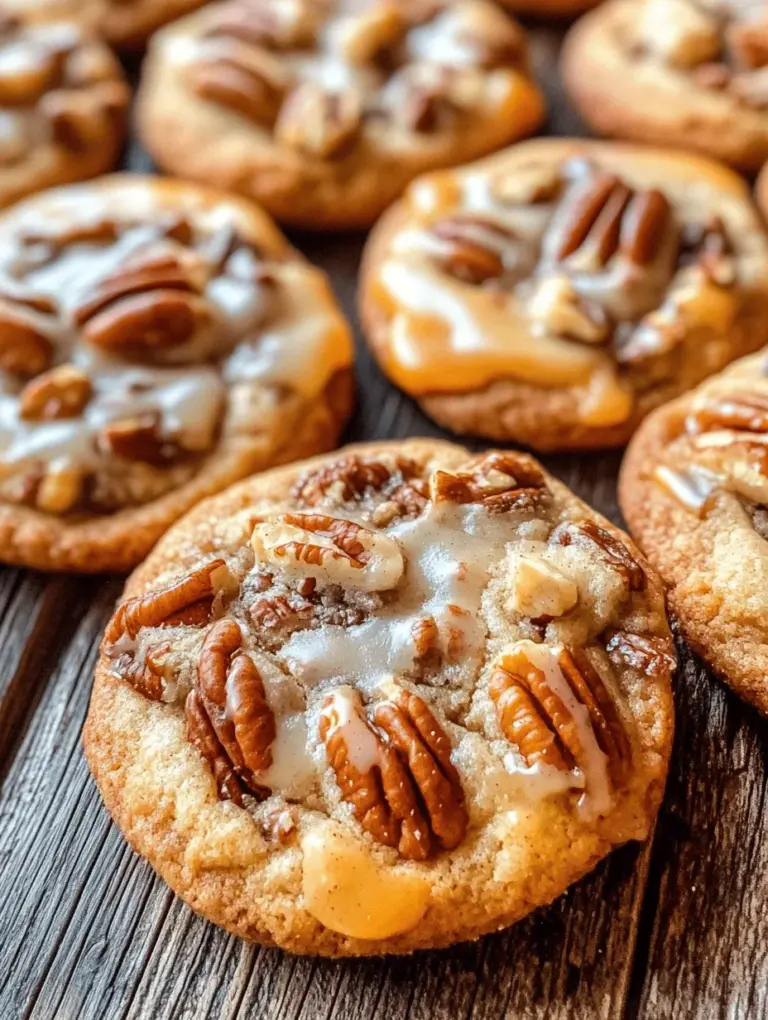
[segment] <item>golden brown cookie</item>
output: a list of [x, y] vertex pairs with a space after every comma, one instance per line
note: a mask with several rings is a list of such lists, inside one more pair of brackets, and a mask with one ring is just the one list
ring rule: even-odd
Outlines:
[[537, 17], [573, 17], [596, 5], [601, 0], [500, 0], [501, 4], [514, 14], [533, 15]]
[[359, 227], [369, 225], [420, 171], [470, 160], [534, 131], [544, 118], [543, 98], [528, 74], [525, 37], [519, 26], [488, 0], [404, 2], [378, 0], [351, 13], [340, 1], [234, 0], [212, 5], [156, 35], [145, 65], [138, 101], [138, 124], [142, 139], [160, 167], [255, 198], [281, 221], [313, 228]]
[[5, 9], [41, 20], [57, 17], [64, 17], [75, 20], [97, 32], [115, 46], [130, 49], [141, 47], [153, 32], [163, 25], [201, 6], [206, 0], [3, 0], [2, 5]]
[[623, 511], [636, 538], [668, 586], [670, 605], [691, 645], [735, 691], [768, 715], [768, 365], [765, 352], [743, 359], [693, 392], [659, 409], [644, 424], [631, 444], [622, 468], [620, 494]]
[[418, 179], [374, 229], [365, 254], [361, 287], [361, 313], [365, 333], [384, 371], [437, 421], [454, 431], [522, 442], [540, 450], [597, 447], [624, 444], [647, 412], [765, 341], [768, 318], [768, 243], [744, 181], [723, 167], [699, 157], [605, 143], [552, 139], [525, 142], [471, 166]]
[[28, 194], [56, 184], [89, 178], [115, 167], [124, 137], [129, 92], [122, 70], [109, 49], [74, 22], [54, 21], [31, 23], [2, 9], [0, 13], [0, 206], [6, 206]]
[[693, 148], [749, 171], [757, 171], [768, 156], [768, 28], [762, 2], [737, 3], [730, 0], [611, 0], [584, 17], [571, 30], [563, 50], [563, 73], [569, 95], [588, 124], [602, 134], [647, 143]]
[[674, 728], [669, 678], [675, 661], [660, 582], [629, 540], [523, 454], [502, 450], [481, 455], [435, 440], [365, 444], [249, 479], [196, 508], [168, 534], [133, 576], [106, 631], [84, 738], [88, 760], [107, 807], [128, 840], [195, 910], [241, 936], [298, 952], [337, 956], [394, 953], [441, 946], [497, 930], [557, 896], [617, 844], [646, 837], [661, 797]]
[[351, 405], [351, 340], [324, 276], [294, 251], [266, 215], [246, 201], [186, 183], [136, 175], [117, 176], [87, 184], [52, 190], [21, 203], [0, 217], [0, 560], [43, 568], [85, 571], [124, 570], [136, 564], [171, 523], [202, 498], [257, 470], [333, 447]]

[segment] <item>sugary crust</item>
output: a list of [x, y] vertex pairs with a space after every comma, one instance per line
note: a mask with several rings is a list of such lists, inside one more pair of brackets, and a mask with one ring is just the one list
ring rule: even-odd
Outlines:
[[[631, 532], [667, 586], [667, 601], [689, 644], [731, 688], [768, 715], [768, 635], [764, 620], [765, 565], [761, 556], [738, 536], [727, 507], [717, 501], [702, 518], [691, 512], [653, 479], [664, 449], [681, 433], [683, 422], [696, 394], [692, 393], [663, 406], [647, 419], [633, 440], [623, 461], [619, 483], [619, 501]], [[755, 375], [760, 374], [764, 353], [742, 361], [733, 367], [750, 366]], [[720, 559], [733, 552], [733, 565]], [[755, 534], [753, 541], [762, 546], [765, 541]], [[730, 536], [734, 540], [726, 550]], [[726, 573], [720, 572], [721, 561]]]
[[[92, 573], [128, 571], [144, 558], [164, 531], [199, 501], [249, 474], [333, 448], [352, 409], [354, 396], [353, 369], [345, 367], [332, 374], [322, 391], [312, 399], [297, 392], [281, 395], [269, 432], [224, 436], [191, 479], [154, 500], [110, 514], [60, 517], [20, 505], [0, 503], [0, 560], [44, 570]], [[194, 184], [162, 178], [114, 174], [83, 187], [83, 196], [113, 192], [136, 211], [145, 204], [148, 194], [167, 202], [171, 208], [186, 208], [192, 213], [221, 208], [222, 193]], [[293, 250], [268, 216], [251, 202], [228, 194], [226, 200], [245, 235], [262, 240], [270, 251], [287, 255]], [[78, 195], [65, 189], [17, 205], [4, 222], [29, 224], [29, 215], [43, 202], [52, 222], [64, 211], [77, 207]]]
[[[84, 740], [88, 761], [107, 807], [130, 843], [195, 910], [238, 935], [295, 952], [339, 956], [408, 952], [474, 938], [512, 923], [539, 905], [549, 902], [598, 862], [614, 845], [646, 834], [660, 802], [673, 735], [672, 703], [668, 677], [623, 676], [622, 687], [637, 728], [638, 742], [631, 785], [612, 814], [587, 825], [553, 798], [504, 815], [498, 822], [481, 828], [456, 850], [421, 864], [393, 861], [393, 851], [369, 842], [371, 857], [388, 868], [395, 863], [399, 874], [426, 876], [431, 892], [429, 908], [420, 922], [404, 935], [373, 941], [345, 937], [326, 928], [305, 909], [302, 897], [302, 851], [296, 846], [268, 850], [248, 812], [217, 799], [212, 777], [199, 755], [184, 739], [181, 710], [146, 700], [109, 674], [104, 656], [99, 662]], [[125, 592], [130, 596], [151, 589], [156, 578], [191, 567], [221, 551], [228, 520], [247, 507], [283, 501], [306, 464], [274, 470], [240, 484], [197, 507], [160, 541], [150, 558], [133, 573]], [[467, 450], [439, 441], [413, 440], [400, 443], [370, 443], [348, 449], [362, 455], [397, 454], [451, 470], [466, 460]], [[650, 572], [647, 593], [650, 617], [659, 633], [666, 632], [660, 583]], [[591, 512], [550, 477], [547, 483], [575, 511], [588, 514], [632, 550], [625, 536]], [[300, 832], [318, 823], [318, 814], [301, 808]]]
[[533, 82], [520, 76], [514, 116], [478, 117], [460, 133], [433, 137], [414, 145], [411, 150], [387, 154], [361, 142], [352, 155], [338, 160], [314, 160], [260, 137], [245, 118], [197, 97], [181, 82], [178, 69], [170, 63], [165, 53], [175, 38], [184, 37], [202, 15], [193, 15], [158, 34], [144, 64], [136, 106], [136, 122], [142, 142], [162, 169], [256, 199], [280, 222], [308, 229], [355, 229], [369, 226], [416, 175], [429, 169], [467, 162], [536, 131], [545, 117], [544, 99]]
[[[579, 421], [577, 392], [571, 388], [548, 389], [508, 378], [496, 380], [483, 389], [466, 392], [435, 392], [415, 396], [427, 414], [439, 423], [457, 433], [483, 436], [496, 441], [515, 441], [541, 451], [598, 449], [625, 445], [645, 416], [655, 407], [677, 395], [682, 389], [697, 383], [711, 371], [698, 355], [685, 366], [690, 375], [684, 385], [678, 378], [667, 379], [637, 397], [631, 416], [616, 426], [590, 426]], [[590, 142], [574, 139], [540, 139], [524, 142], [476, 164], [478, 169], [488, 168], [489, 174], [540, 156], [553, 163], [577, 155], [608, 153], [620, 174], [622, 166], [653, 167], [654, 175], [668, 166], [671, 179], [706, 182], [728, 202], [742, 206], [748, 228], [757, 236], [763, 235], [759, 219], [751, 210], [749, 191], [744, 181], [728, 168], [699, 156], [678, 151], [653, 150], [607, 142]], [[361, 270], [360, 313], [364, 333], [374, 354], [386, 372], [386, 357], [390, 336], [390, 316], [375, 297], [371, 283], [394, 238], [410, 221], [406, 200], [396, 203], [380, 218], [365, 248]], [[731, 350], [720, 352], [720, 366], [761, 346], [768, 321], [768, 298], [756, 291], [746, 303], [737, 322], [726, 339]]]
[[768, 155], [768, 118], [764, 110], [754, 110], [739, 104], [729, 93], [696, 87], [689, 77], [640, 57], [629, 61], [620, 41], [638, 18], [638, 5], [632, 0], [611, 0], [583, 17], [569, 32], [563, 47], [561, 68], [568, 94], [588, 124], [601, 134], [648, 144], [686, 147], [720, 159], [744, 171], [757, 172]]

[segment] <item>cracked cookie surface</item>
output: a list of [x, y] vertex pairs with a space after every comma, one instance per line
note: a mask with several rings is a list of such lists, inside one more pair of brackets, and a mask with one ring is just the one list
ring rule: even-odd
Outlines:
[[610, 0], [580, 20], [567, 37], [563, 51], [563, 74], [569, 95], [589, 125], [603, 134], [651, 144], [681, 146], [714, 156], [745, 171], [757, 171], [768, 157], [768, 25], [763, 4], [715, 0]]
[[191, 184], [135, 175], [117, 176], [36, 195], [0, 217], [0, 559], [47, 569], [94, 571], [129, 569], [142, 558], [169, 524], [202, 498], [257, 470], [332, 447], [351, 406], [351, 338], [324, 276], [294, 251], [265, 214], [245, 201]]
[[768, 319], [768, 243], [745, 183], [726, 168], [699, 157], [612, 144], [557, 139], [528, 141], [474, 164], [421, 177], [378, 223], [366, 247], [361, 280], [361, 317], [367, 338], [384, 372], [441, 424], [458, 432], [521, 442], [540, 450], [610, 446], [625, 443], [647, 412], [762, 344]]
[[362, 445], [249, 479], [196, 508], [168, 534], [133, 576], [105, 633], [84, 740], [89, 763], [107, 806], [128, 840], [196, 910], [239, 935], [299, 952], [338, 956], [398, 952], [445, 945], [504, 927], [557, 896], [617, 844], [645, 837], [660, 801], [672, 739], [670, 676], [675, 658], [658, 579], [626, 537], [589, 509], [529, 457], [506, 450], [477, 455], [448, 443], [412, 440]]
[[693, 392], [656, 411], [641, 428], [630, 447], [622, 467], [619, 491], [623, 512], [637, 540], [668, 586], [670, 606], [690, 644], [736, 692], [768, 715], [768, 601], [768, 373], [764, 351], [737, 363]]
[[283, 0], [230, 0], [207, 8], [165, 29], [153, 39], [137, 101], [140, 137], [163, 168], [253, 197], [281, 221], [319, 229], [368, 226], [419, 172], [472, 159], [535, 131], [545, 115], [541, 94], [530, 78], [524, 32], [510, 17], [486, 0], [419, 0], [415, 3], [381, 0], [357, 7], [338, 0], [287, 2]]
[[89, 178], [112, 169], [119, 158], [125, 132], [129, 92], [122, 69], [108, 47], [75, 21], [47, 20], [39, 22], [2, 4], [0, 8], [0, 206], [6, 206], [29, 194], [51, 186]]

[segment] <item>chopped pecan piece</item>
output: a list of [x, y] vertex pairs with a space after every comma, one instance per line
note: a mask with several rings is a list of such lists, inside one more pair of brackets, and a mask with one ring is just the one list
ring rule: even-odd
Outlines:
[[186, 622], [188, 612], [196, 621], [201, 613], [197, 604], [207, 602], [210, 606], [223, 581], [223, 576], [228, 572], [224, 559], [214, 559], [164, 588], [131, 598], [119, 605], [106, 629], [103, 647], [111, 655], [115, 646], [124, 636], [133, 641], [141, 629]]
[[553, 230], [546, 243], [556, 263], [575, 256], [591, 265], [602, 267], [618, 252], [636, 265], [645, 265], [653, 259], [670, 218], [670, 207], [665, 197], [656, 190], [633, 192], [615, 175], [600, 171], [577, 183], [565, 196], [560, 213], [555, 215]]
[[46, 336], [22, 318], [3, 307], [0, 311], [0, 369], [10, 373], [25, 376], [36, 375], [46, 370], [51, 363], [53, 351], [51, 343]]
[[505, 512], [513, 510], [531, 510], [539, 508], [550, 496], [543, 473], [533, 460], [520, 454], [495, 452], [487, 455], [470, 471], [453, 474], [442, 470], [435, 471], [431, 480], [432, 499], [436, 502], [448, 501], [460, 504], [478, 503], [492, 512]]
[[73, 365], [62, 365], [38, 376], [26, 385], [20, 395], [20, 417], [27, 420], [49, 420], [78, 417], [84, 409], [91, 397], [92, 385], [89, 376], [81, 369]]
[[764, 20], [737, 20], [729, 24], [727, 30], [727, 38], [729, 47], [741, 66], [751, 69], [763, 68], [768, 64], [768, 23]]
[[170, 677], [162, 659], [170, 649], [170, 645], [166, 642], [162, 642], [147, 649], [143, 659], [128, 660], [122, 673], [124, 679], [128, 680], [137, 692], [148, 699], [157, 701], [162, 700], [164, 688], [164, 681]]
[[260, 788], [253, 776], [268, 770], [272, 763], [272, 747], [276, 734], [275, 718], [267, 700], [263, 680], [252, 658], [242, 651], [242, 634], [235, 620], [224, 618], [215, 623], [205, 638], [198, 665], [198, 689], [205, 709], [219, 741], [237, 774], [249, 790], [259, 794]]
[[320, 723], [320, 732], [344, 799], [350, 803], [359, 822], [378, 842], [394, 847], [406, 859], [425, 860], [439, 848], [453, 849], [465, 835], [468, 822], [460, 780], [450, 760], [450, 745], [447, 737], [427, 705], [417, 696], [401, 692], [393, 700], [380, 704], [374, 712], [375, 726], [367, 719], [360, 695], [351, 689], [340, 688], [331, 693], [324, 702]]
[[283, 5], [274, 3], [270, 0], [246, 3], [236, 0], [221, 4], [216, 10], [215, 16], [205, 34], [205, 38], [237, 40], [250, 46], [275, 50], [308, 47], [314, 42], [316, 22], [311, 7], [304, 2], [295, 2]]
[[550, 536], [550, 542], [564, 546], [576, 545], [596, 548], [601, 559], [605, 560], [608, 565], [619, 573], [630, 591], [641, 591], [645, 589], [647, 579], [643, 567], [635, 560], [621, 540], [593, 521], [585, 520], [578, 523], [568, 522], [557, 527]]
[[282, 106], [275, 127], [275, 140], [309, 156], [324, 159], [341, 156], [355, 140], [362, 122], [362, 106], [359, 96], [352, 90], [337, 92], [328, 91], [316, 82], [306, 81], [293, 91]]
[[207, 307], [201, 299], [184, 291], [169, 289], [159, 289], [122, 298], [88, 320], [83, 329], [84, 339], [95, 346], [126, 355], [147, 356], [187, 343], [209, 315]]
[[689, 434], [693, 435], [716, 429], [726, 429], [763, 434], [768, 433], [768, 397], [757, 393], [744, 393], [731, 396], [714, 396], [698, 406], [687, 415], [686, 428]]
[[404, 560], [397, 541], [347, 520], [322, 514], [287, 513], [255, 526], [250, 541], [258, 562], [281, 567], [284, 572], [328, 583], [336, 583], [363, 591], [387, 590], [397, 584], [404, 572]]
[[612, 660], [640, 671], [649, 676], [662, 676], [672, 674], [677, 664], [672, 638], [664, 636], [643, 636], [623, 631], [611, 630], [606, 633], [606, 648]]

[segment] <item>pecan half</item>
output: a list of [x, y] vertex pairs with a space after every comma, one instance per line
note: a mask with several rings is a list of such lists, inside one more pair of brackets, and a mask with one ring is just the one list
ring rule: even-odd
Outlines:
[[167, 289], [159, 289], [127, 297], [109, 306], [91, 318], [83, 328], [83, 338], [95, 346], [125, 355], [148, 356], [186, 343], [210, 314], [200, 298], [182, 291]]
[[275, 126], [275, 137], [277, 141], [309, 156], [321, 159], [328, 159], [343, 155], [354, 142], [362, 122], [362, 106], [359, 96], [351, 89], [340, 92], [329, 91], [317, 83], [306, 81], [294, 90], [288, 97], [282, 107]]
[[726, 429], [763, 434], [768, 433], [768, 397], [757, 393], [743, 393], [730, 396], [715, 396], [705, 401], [690, 412], [686, 418], [686, 431], [692, 435], [716, 429]]
[[108, 424], [101, 431], [98, 438], [99, 447], [113, 456], [126, 460], [160, 466], [166, 465], [179, 456], [180, 450], [178, 445], [162, 436], [160, 415], [156, 412], [150, 412], [135, 418], [126, 419]]
[[669, 675], [675, 670], [677, 663], [672, 639], [665, 636], [641, 636], [624, 631], [612, 630], [606, 633], [606, 650], [613, 661], [638, 670], [649, 676], [660, 676]]
[[431, 830], [440, 848], [450, 850], [458, 846], [466, 834], [468, 819], [460, 777], [451, 760], [451, 745], [447, 735], [424, 700], [414, 694], [401, 689], [391, 699], [376, 705], [373, 717], [374, 722], [387, 736], [391, 745], [397, 749], [406, 761], [425, 807]]
[[239, 806], [243, 805], [243, 788], [240, 780], [225, 752], [206, 712], [201, 696], [197, 690], [192, 690], [188, 695], [185, 706], [187, 740], [194, 745], [209, 765], [214, 776], [219, 797], [224, 800], [230, 800]]
[[279, 567], [285, 572], [327, 583], [336, 583], [362, 591], [378, 591], [395, 587], [404, 572], [404, 560], [397, 541], [347, 520], [322, 514], [287, 513], [255, 526], [250, 540], [257, 562]]
[[320, 721], [320, 732], [344, 800], [350, 803], [358, 821], [379, 843], [396, 848], [406, 859], [425, 860], [439, 848], [453, 849], [465, 835], [468, 822], [460, 780], [450, 760], [450, 745], [447, 737], [427, 705], [417, 696], [401, 692], [392, 700], [379, 705], [374, 712], [375, 726], [367, 717], [359, 694], [350, 688], [340, 688], [325, 698]]
[[133, 641], [142, 628], [185, 623], [188, 617], [198, 621], [201, 611], [198, 604], [207, 602], [209, 609], [217, 592], [223, 583], [223, 577], [227, 572], [225, 561], [221, 559], [214, 559], [164, 588], [144, 595], [131, 598], [119, 605], [106, 629], [103, 646], [108, 655], [123, 636]]
[[[489, 695], [496, 705], [500, 727], [506, 738], [517, 746], [528, 767], [540, 762], [565, 771], [577, 765], [583, 772], [586, 759], [577, 719], [549, 682], [545, 671], [529, 659], [523, 649], [513, 649], [498, 660], [491, 673]], [[631, 758], [631, 745], [615, 706], [602, 680], [582, 650], [562, 649], [557, 654], [557, 666], [576, 698], [586, 708], [596, 741], [608, 759], [610, 776], [615, 786], [620, 786], [626, 777]]]
[[20, 417], [27, 420], [51, 420], [78, 417], [84, 409], [92, 395], [92, 385], [89, 376], [81, 369], [73, 365], [61, 365], [44, 373], [27, 383], [19, 397]]
[[555, 215], [552, 231], [546, 243], [557, 263], [576, 256], [587, 264], [602, 267], [617, 253], [638, 265], [645, 265], [653, 259], [670, 218], [670, 207], [665, 197], [657, 190], [633, 192], [616, 175], [599, 171], [566, 192], [560, 212]]
[[272, 763], [272, 748], [276, 735], [275, 717], [267, 701], [263, 680], [252, 658], [242, 651], [242, 634], [238, 625], [233, 619], [222, 619], [215, 623], [207, 635], [201, 651], [198, 666], [198, 688], [204, 707], [219, 741], [235, 771], [248, 789], [256, 794], [261, 789], [253, 776], [268, 770]]
[[51, 363], [53, 352], [51, 343], [46, 336], [21, 317], [14, 314], [4, 307], [0, 312], [0, 368], [10, 373], [25, 376], [36, 375], [46, 370]]
[[446, 501], [461, 504], [477, 503], [492, 512], [506, 512], [514, 510], [533, 510], [542, 506], [550, 496], [543, 473], [533, 460], [520, 454], [495, 452], [487, 455], [470, 471], [453, 474], [442, 470], [435, 470], [430, 482], [432, 498], [435, 502]]
[[550, 536], [550, 542], [564, 546], [573, 545], [595, 549], [600, 558], [619, 573], [630, 591], [641, 591], [645, 589], [647, 580], [643, 567], [635, 560], [622, 541], [592, 520], [584, 520], [578, 523], [568, 522], [557, 527]]
[[200, 61], [192, 65], [189, 72], [189, 82], [193, 90], [200, 98], [225, 106], [260, 126], [273, 126], [283, 101], [286, 84], [281, 68], [265, 53], [242, 47], [228, 57], [221, 56]]

